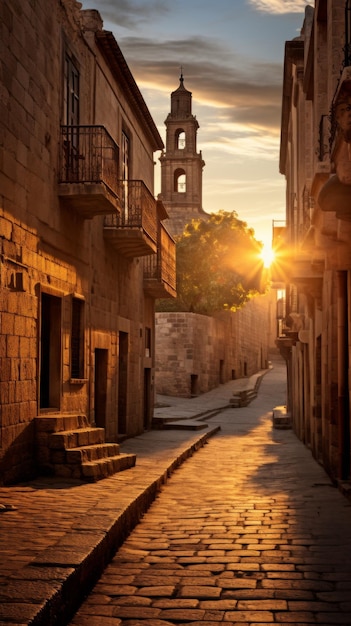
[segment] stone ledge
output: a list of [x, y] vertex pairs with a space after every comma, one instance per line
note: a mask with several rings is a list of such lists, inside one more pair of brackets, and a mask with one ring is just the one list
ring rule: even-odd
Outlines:
[[287, 410], [286, 406], [278, 406], [273, 409], [272, 419], [273, 417], [273, 427], [277, 429], [291, 429], [292, 425], [291, 414]]

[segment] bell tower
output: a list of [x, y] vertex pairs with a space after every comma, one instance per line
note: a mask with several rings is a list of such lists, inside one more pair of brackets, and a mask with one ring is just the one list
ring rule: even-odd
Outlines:
[[159, 196], [168, 212], [169, 220], [164, 221], [173, 236], [181, 235], [186, 224], [195, 218], [205, 218], [206, 214], [202, 207], [202, 171], [205, 164], [201, 152], [197, 153], [197, 132], [199, 125], [195, 117], [192, 113], [192, 93], [185, 88], [183, 74], [181, 73], [179, 87], [171, 95], [171, 111], [165, 120], [166, 132], [165, 150], [160, 157], [161, 169], [161, 192]]

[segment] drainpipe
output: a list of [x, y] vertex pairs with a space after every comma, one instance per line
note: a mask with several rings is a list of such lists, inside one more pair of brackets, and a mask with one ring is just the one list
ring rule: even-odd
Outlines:
[[348, 339], [347, 316], [347, 273], [344, 271], [337, 271], [337, 354], [338, 394], [338, 479], [349, 479], [349, 428], [348, 423], [349, 419], [348, 384], [348, 358], [347, 353]]

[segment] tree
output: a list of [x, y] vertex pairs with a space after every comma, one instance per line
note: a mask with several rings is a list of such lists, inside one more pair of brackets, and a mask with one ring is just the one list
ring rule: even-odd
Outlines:
[[161, 300], [157, 308], [163, 311], [188, 311], [210, 315], [221, 310], [235, 310], [239, 308], [253, 296], [266, 291], [267, 281], [263, 279], [263, 263], [260, 255], [263, 245], [254, 238], [254, 231], [244, 222], [238, 219], [236, 212], [222, 212], [209, 214], [208, 220], [194, 219], [186, 227], [176, 246], [177, 264], [177, 299], [173, 301]]

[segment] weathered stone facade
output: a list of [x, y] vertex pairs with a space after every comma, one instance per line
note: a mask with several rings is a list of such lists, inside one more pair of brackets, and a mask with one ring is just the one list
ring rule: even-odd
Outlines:
[[[249, 375], [266, 366], [273, 335], [272, 326], [276, 306], [271, 304], [276, 295], [273, 291], [269, 296], [254, 298], [242, 309], [235, 313], [221, 313], [213, 317], [182, 312], [176, 313], [156, 313], [156, 391], [161, 394], [187, 397], [203, 393], [233, 378]], [[179, 86], [171, 95], [171, 110], [166, 119], [166, 148], [161, 157], [161, 192], [160, 196], [170, 218], [165, 220], [166, 226], [176, 239], [182, 234], [186, 225], [193, 219], [208, 220], [208, 214], [202, 209], [202, 171], [205, 164], [201, 152], [197, 152], [197, 132], [200, 124], [192, 113], [192, 93], [185, 88], [182, 74]], [[179, 182], [184, 175], [184, 188]]]
[[82, 11], [80, 3], [70, 0], [13, 1], [4, 0], [0, 7], [1, 70], [0, 251], [1, 256], [0, 351], [1, 367], [0, 480], [7, 482], [31, 475], [36, 469], [34, 422], [37, 415], [83, 413], [90, 423], [103, 427], [110, 442], [139, 433], [150, 426], [154, 393], [154, 297], [174, 294], [174, 285], [160, 275], [163, 247], [166, 240], [174, 259], [174, 241], [161, 229], [165, 209], [153, 198], [154, 152], [163, 149], [162, 140], [112, 33], [104, 32], [98, 11]]
[[349, 480], [351, 473], [350, 437], [351, 291], [351, 213], [350, 140], [351, 116], [350, 112], [351, 76], [350, 3], [343, 0], [316, 0], [314, 8], [307, 7], [301, 35], [292, 41], [286, 42], [284, 72], [280, 169], [286, 178], [286, 210], [287, 222], [285, 239], [279, 251], [280, 278], [284, 273], [287, 287], [285, 330], [277, 342], [288, 363], [289, 404], [295, 431], [335, 480]]
[[181, 75], [179, 87], [171, 95], [171, 110], [165, 121], [166, 131], [166, 146], [160, 158], [161, 168], [161, 192], [159, 196], [166, 208], [169, 218], [164, 221], [170, 233], [175, 237], [180, 236], [183, 232], [185, 225], [193, 219], [206, 219], [207, 215], [202, 206], [202, 175], [204, 164], [201, 151], [197, 153], [197, 132], [199, 128], [199, 124], [192, 112], [192, 93], [185, 88], [183, 75]]
[[204, 393], [232, 379], [249, 376], [257, 371], [268, 367], [269, 347], [272, 343], [271, 322], [274, 309], [274, 292], [265, 296], [260, 296], [251, 300], [241, 309], [234, 313], [224, 312], [212, 317], [191, 313], [156, 313], [156, 337], [157, 353], [155, 379], [157, 392], [165, 395], [187, 397]]

